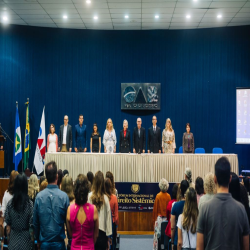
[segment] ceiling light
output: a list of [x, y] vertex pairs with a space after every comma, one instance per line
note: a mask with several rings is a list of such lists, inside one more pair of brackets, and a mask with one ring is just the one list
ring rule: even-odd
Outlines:
[[186, 15], [186, 18], [189, 19], [192, 17], [190, 15]]
[[94, 19], [97, 20], [98, 18], [98, 16], [94, 16]]
[[193, 2], [197, 2], [199, 0], [193, 0]]
[[158, 19], [159, 17], [159, 15], [155, 15], [155, 18]]
[[68, 18], [66, 14], [65, 16], [64, 14], [63, 19], [67, 19]]
[[218, 16], [217, 14], [217, 18], [220, 18], [218, 19], [222, 18], [222, 16], [220, 13]]
[[86, 0], [86, 3], [89, 4], [91, 3], [91, 0]]
[[130, 17], [127, 15], [125, 15], [125, 18], [128, 19]]
[[6, 22], [7, 20], [8, 22], [8, 17], [7, 16], [3, 16], [2, 19], [2, 20]]

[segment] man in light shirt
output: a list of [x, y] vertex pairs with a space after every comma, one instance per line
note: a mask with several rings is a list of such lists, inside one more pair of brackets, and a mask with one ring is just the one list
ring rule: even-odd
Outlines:
[[59, 138], [58, 142], [59, 146], [58, 151], [65, 152], [71, 152], [72, 150], [72, 126], [68, 124], [68, 120], [69, 120], [67, 115], [65, 115], [64, 118], [64, 124], [60, 126]]

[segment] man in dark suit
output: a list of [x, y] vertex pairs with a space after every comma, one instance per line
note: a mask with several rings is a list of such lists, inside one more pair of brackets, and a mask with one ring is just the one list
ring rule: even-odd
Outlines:
[[82, 114], [80, 115], [79, 116], [79, 124], [75, 125], [75, 148], [74, 146], [75, 152], [86, 152], [87, 150], [86, 130], [86, 128], [87, 126], [83, 124], [84, 119]]
[[145, 149], [146, 137], [145, 128], [141, 127], [142, 123], [142, 122], [141, 118], [137, 118], [137, 127], [134, 128], [133, 135], [133, 153], [145, 153]]
[[58, 151], [65, 152], [71, 152], [72, 150], [72, 126], [68, 124], [68, 117], [66, 114], [64, 117], [64, 125], [61, 125], [60, 127], [58, 143]]
[[148, 153], [152, 152], [155, 153], [161, 153], [161, 128], [156, 125], [157, 123], [157, 117], [155, 116], [153, 116], [152, 121], [153, 126], [152, 127], [148, 129]]

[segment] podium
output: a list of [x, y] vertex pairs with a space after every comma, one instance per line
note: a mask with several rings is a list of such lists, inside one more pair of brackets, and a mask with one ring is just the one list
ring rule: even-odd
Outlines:
[[[4, 169], [4, 151], [0, 150], [0, 169]], [[5, 140], [4, 136], [0, 135], [0, 146]]]

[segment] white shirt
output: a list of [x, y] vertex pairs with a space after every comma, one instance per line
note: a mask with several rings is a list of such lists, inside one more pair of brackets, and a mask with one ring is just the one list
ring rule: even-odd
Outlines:
[[[191, 231], [187, 232], [187, 231], [183, 229], [182, 225], [183, 223], [183, 214], [181, 214], [178, 218], [177, 227], [181, 229], [182, 231], [182, 242], [183, 240], [182, 248], [196, 248], [196, 245], [197, 233], [193, 234], [192, 233]], [[190, 239], [190, 247], [189, 244], [189, 240]], [[188, 233], [189, 235], [189, 239], [188, 240]]]
[[[4, 194], [4, 196], [2, 202], [2, 208], [3, 218], [4, 216], [4, 215], [8, 202], [12, 199], [13, 195], [12, 195], [6, 190]], [[7, 225], [4, 221], [4, 226], [5, 226]]]
[[63, 143], [61, 144], [66, 144], [67, 130], [67, 126], [64, 125], [63, 134]]
[[[111, 212], [109, 200], [107, 196], [105, 194], [104, 196], [104, 202], [103, 206], [102, 206], [100, 211], [98, 211], [99, 223], [99, 229], [105, 232], [106, 232], [106, 236], [108, 236], [112, 235], [112, 225]], [[93, 204], [91, 199], [89, 198], [92, 196], [92, 192], [91, 191], [88, 195], [88, 203]]]

